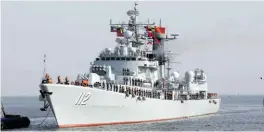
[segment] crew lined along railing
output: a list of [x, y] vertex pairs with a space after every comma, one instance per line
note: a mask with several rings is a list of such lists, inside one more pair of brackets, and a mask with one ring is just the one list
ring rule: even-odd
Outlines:
[[[70, 82], [68, 78], [69, 77], [65, 77], [65, 82], [62, 82], [60, 76], [58, 76], [58, 80], [57, 84], [71, 85], [87, 87], [92, 88], [98, 88], [103, 90], [116, 92], [121, 93], [125, 93], [126, 96], [132, 95], [132, 97], [139, 96], [150, 98], [162, 99], [161, 98], [161, 93], [164, 93], [164, 99], [167, 100], [171, 100], [173, 99], [173, 95], [172, 91], [166, 90], [158, 91], [154, 90], [139, 86], [123, 85], [111, 83], [101, 83], [97, 82], [93, 85], [88, 85], [88, 80], [82, 80], [82, 82], [81, 83], [77, 82], [73, 82], [69, 83]], [[45, 83], [52, 84], [52, 79], [48, 76], [50, 75], [46, 74], [45, 79], [42, 80], [42, 83]], [[208, 93], [207, 96], [208, 99], [217, 99], [218, 97], [216, 93]], [[177, 97], [174, 97], [174, 100], [187, 100], [186, 96], [184, 95], [177, 95]], [[198, 95], [192, 95], [191, 94], [190, 99], [195, 100], [203, 98], [200, 94], [196, 94]]]

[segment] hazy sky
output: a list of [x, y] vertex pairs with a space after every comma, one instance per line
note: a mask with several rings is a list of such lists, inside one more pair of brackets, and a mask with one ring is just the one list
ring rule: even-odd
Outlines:
[[[122, 20], [127, 21], [126, 11], [133, 8], [133, 2], [101, 2], [2, 2], [1, 37], [2, 37], [1, 46], [1, 71], [1, 88], [3, 96], [16, 95], [38, 95], [39, 85], [43, 70], [43, 55], [47, 53], [47, 69], [50, 74], [55, 80], [58, 75], [65, 77], [66, 75], [75, 80], [78, 73], [88, 72], [90, 64], [102, 49], [108, 47], [113, 48], [115, 44], [115, 34], [110, 32], [109, 19], [112, 18], [113, 22], [118, 22]], [[221, 94], [264, 94], [264, 81], [260, 81], [260, 76], [264, 76], [264, 63], [263, 59], [264, 53], [264, 2], [174, 2], [139, 2], [140, 20], [145, 22], [148, 18], [157, 22], [162, 18], [162, 24], [167, 27], [169, 32], [179, 33], [180, 37], [176, 40], [167, 44], [167, 46], [171, 51], [181, 53], [177, 60], [183, 64], [177, 65], [173, 65], [184, 75], [185, 70], [190, 70], [196, 68], [203, 68], [206, 72], [208, 76], [208, 84], [210, 92], [217, 92]]]

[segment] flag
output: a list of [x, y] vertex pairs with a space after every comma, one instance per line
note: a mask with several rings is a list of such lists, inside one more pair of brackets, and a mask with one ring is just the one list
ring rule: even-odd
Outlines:
[[159, 45], [160, 45], [160, 41], [154, 36], [153, 35], [154, 42]]
[[155, 27], [154, 32], [153, 30], [153, 34], [156, 38], [160, 39], [164, 38], [165, 32], [165, 28], [163, 27]]
[[[165, 28], [159, 27], [154, 26], [156, 27], [146, 26], [144, 27], [146, 30], [145, 36], [146, 35], [148, 37], [152, 38], [154, 40], [155, 44], [161, 45], [160, 44], [160, 43], [158, 39], [157, 39], [153, 33], [157, 33], [155, 32], [164, 34], [165, 33]], [[152, 42], [148, 42], [147, 44], [152, 44]], [[163, 31], [164, 33], [162, 33]]]
[[115, 26], [111, 26], [111, 31], [109, 32], [116, 32], [117, 31], [117, 27]]
[[[156, 44], [160, 44], [159, 40], [154, 36], [152, 32], [148, 31], [146, 32], [148, 37], [152, 38]], [[147, 44], [152, 44], [152, 42], [148, 42]]]
[[148, 31], [154, 31], [155, 28], [150, 26], [146, 26], [144, 27], [148, 33]]
[[123, 28], [121, 27], [111, 26], [111, 32], [116, 32], [116, 35], [119, 37], [123, 37], [124, 36], [123, 33]]
[[119, 27], [118, 27], [116, 32], [118, 37], [123, 37], [124, 36], [123, 33], [123, 28]]
[[148, 32], [148, 37], [153, 37], [153, 36], [152, 32]]
[[[153, 38], [154, 37], [152, 33], [153, 32], [147, 31], [146, 31], [145, 35], [146, 33], [146, 37], [151, 38]], [[148, 41], [147, 45], [148, 44], [153, 44], [153, 42], [152, 41]], [[147, 30], [148, 30], [148, 29], [147, 28]]]
[[148, 26], [147, 30], [150, 31], [154, 31], [152, 30], [155, 28]]
[[165, 34], [165, 27], [155, 27], [155, 31], [156, 33]]

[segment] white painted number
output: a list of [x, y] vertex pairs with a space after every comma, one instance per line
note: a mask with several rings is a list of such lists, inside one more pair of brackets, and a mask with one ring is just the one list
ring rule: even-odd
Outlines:
[[86, 101], [90, 99], [89, 98], [91, 97], [91, 94], [89, 93], [84, 93], [82, 92], [79, 97], [75, 104], [76, 105], [86, 105]]

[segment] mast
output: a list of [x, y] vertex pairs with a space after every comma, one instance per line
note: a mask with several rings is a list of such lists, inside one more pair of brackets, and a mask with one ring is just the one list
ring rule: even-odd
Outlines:
[[[129, 10], [128, 9], [127, 14], [130, 18], [131, 23], [126, 24], [124, 23], [120, 24], [114, 23], [116, 24], [112, 23], [112, 21], [110, 18], [110, 26], [112, 27], [116, 27], [120, 26], [128, 29], [134, 32], [134, 37], [135, 41], [131, 41], [137, 44], [137, 46], [142, 44], [139, 41], [139, 39], [147, 39], [143, 37], [139, 37], [139, 35], [138, 31], [139, 27], [144, 26], [152, 26], [156, 24], [154, 23], [149, 23], [149, 22], [146, 24], [141, 24], [137, 23], [137, 17], [139, 14], [139, 10], [138, 12], [137, 5], [138, 5], [135, 1], [134, 8], [133, 10]], [[130, 27], [132, 30], [129, 29]]]
[[139, 43], [138, 39], [137, 28], [137, 23], [136, 25], [137, 20], [136, 22], [137, 18], [136, 20], [138, 14], [140, 14], [138, 13], [140, 12], [136, 13], [137, 11], [136, 6], [138, 5], [135, 1], [135, 3], [134, 6], [135, 4], [134, 9], [135, 13], [134, 16], [134, 20], [132, 20], [132, 21], [134, 25], [135, 35], [136, 39], [136, 43]]
[[[137, 21], [139, 14], [137, 7], [138, 4], [135, 1], [134, 5], [134, 9], [130, 10], [127, 11], [127, 14], [130, 18], [128, 24], [124, 23], [120, 24], [113, 24], [111, 18], [110, 20], [110, 24], [111, 28], [114, 28], [115, 26], [116, 30], [118, 26], [121, 26], [122, 28], [133, 32], [132, 39], [130, 38], [133, 46], [131, 47], [138, 47], [144, 44], [145, 43], [140, 42], [139, 39], [152, 40], [153, 40], [152, 54], [159, 64], [159, 71], [160, 71], [159, 75], [160, 75], [159, 79], [165, 79], [165, 64], [167, 61], [165, 55], [164, 46], [165, 42], [177, 39], [176, 37], [180, 35], [176, 34], [171, 34], [170, 36], [166, 35], [165, 34], [165, 27], [162, 27], [161, 22], [162, 24], [162, 20], [160, 18], [159, 25], [160, 26], [155, 26], [155, 23], [150, 24], [148, 20], [147, 24], [141, 24], [137, 23]], [[143, 25], [145, 29], [148, 26], [152, 26], [152, 37], [143, 35], [138, 33], [139, 27], [140, 29]], [[116, 31], [112, 31], [110, 32], [114, 32]], [[154, 40], [155, 38], [155, 42]]]
[[[165, 76], [164, 77], [165, 64], [167, 61], [165, 55], [164, 46], [165, 48], [165, 42], [177, 39], [176, 37], [180, 35], [176, 34], [171, 34], [169, 38], [167, 34], [165, 37], [158, 35], [160, 36], [156, 36], [157, 40], [158, 38], [159, 44], [155, 43], [154, 45], [153, 43], [153, 51], [154, 51], [156, 55], [155, 55], [157, 60], [159, 61], [160, 71], [160, 78], [164, 78]], [[160, 23], [161, 24], [161, 21], [160, 19]], [[162, 26], [160, 25], [160, 27]]]
[[[176, 63], [180, 64], [180, 62], [171, 61], [173, 57], [172, 55], [181, 55], [179, 54], [171, 53], [171, 51], [168, 51], [167, 56], [165, 59], [166, 59], [167, 65], [167, 69], [166, 67], [167, 71], [167, 79], [171, 78], [170, 77], [170, 71], [172, 68], [170, 66], [171, 63]], [[168, 90], [170, 86], [171, 85], [168, 85]]]
[[44, 54], [44, 68], [43, 75], [45, 75], [46, 71], [46, 54]]

